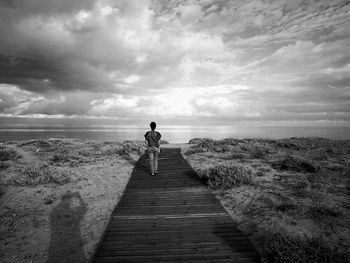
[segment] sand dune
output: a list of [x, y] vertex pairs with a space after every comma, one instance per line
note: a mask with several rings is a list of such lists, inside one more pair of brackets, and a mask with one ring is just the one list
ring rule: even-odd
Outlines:
[[213, 191], [242, 231], [249, 236], [253, 244], [267, 262], [347, 262], [350, 248], [350, 209], [349, 205], [350, 155], [350, 140], [333, 140], [318, 138], [291, 138], [279, 140], [247, 139], [246, 140], [228, 139], [217, 141], [209, 139], [193, 139], [184, 149], [184, 155], [186, 159]]
[[[349, 195], [350, 141], [340, 141], [317, 138], [291, 138], [280, 140], [246, 139], [247, 140], [229, 139], [217, 141], [209, 139], [192, 139], [189, 143], [179, 144], [163, 144], [162, 147], [180, 147], [186, 159], [222, 203], [243, 232], [247, 234], [266, 262], [284, 262], [293, 258], [304, 257], [317, 262], [345, 262], [350, 245], [348, 193]], [[87, 262], [94, 250], [105, 228], [111, 213], [124, 191], [135, 162], [145, 150], [143, 142], [105, 142], [63, 139], [19, 141], [1, 143], [0, 148], [0, 262], [59, 262], [64, 254], [76, 262]]]

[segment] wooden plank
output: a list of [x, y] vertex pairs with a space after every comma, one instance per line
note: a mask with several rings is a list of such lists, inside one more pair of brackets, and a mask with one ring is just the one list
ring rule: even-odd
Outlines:
[[[190, 242], [186, 241], [186, 244], [182, 241], [168, 243], [166, 242], [153, 242], [152, 247], [150, 248], [150, 244], [148, 243], [143, 242], [139, 243], [132, 242], [114, 243], [106, 243], [100, 246], [100, 249], [107, 249], [105, 250], [114, 249], [123, 250], [128, 249], [139, 250], [146, 249], [152, 249], [152, 250], [160, 248], [174, 249], [191, 248], [196, 248], [196, 249], [216, 247], [218, 246], [221, 247], [226, 247], [227, 245], [226, 243], [214, 240], [204, 242], [202, 239], [202, 242]], [[241, 238], [243, 237], [235, 239], [236, 242], [240, 242], [239, 246], [240, 244], [241, 246], [241, 241], [245, 239]], [[242, 248], [244, 244], [242, 244]]]
[[187, 262], [191, 260], [212, 260], [212, 262], [216, 262], [216, 260], [225, 259], [229, 259], [233, 262], [253, 262], [258, 260], [256, 253], [252, 252], [248, 253], [239, 252], [223, 253], [214, 252], [210, 253], [185, 254], [178, 253], [180, 254], [158, 255], [132, 255], [108, 256], [100, 257], [97, 262], [163, 262], [172, 261], [183, 262]]
[[146, 155], [141, 156], [135, 166], [123, 196], [113, 212], [105, 233], [92, 260], [97, 263], [120, 262], [259, 262], [259, 256], [243, 233], [237, 229], [235, 224], [217, 199], [209, 191], [183, 157], [179, 149], [162, 149], [159, 162], [159, 176], [149, 176], [148, 160]]

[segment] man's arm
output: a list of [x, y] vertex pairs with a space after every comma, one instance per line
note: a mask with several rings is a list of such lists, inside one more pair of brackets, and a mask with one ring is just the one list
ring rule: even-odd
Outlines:
[[145, 138], [145, 144], [149, 143], [148, 142], [148, 138], [147, 137], [149, 132], [146, 132], [144, 136]]

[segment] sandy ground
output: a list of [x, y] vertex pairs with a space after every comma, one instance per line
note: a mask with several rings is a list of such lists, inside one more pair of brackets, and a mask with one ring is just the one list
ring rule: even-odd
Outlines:
[[[101, 237], [112, 212], [123, 192], [130, 176], [135, 162], [140, 157], [136, 154], [122, 155], [111, 154], [96, 158], [92, 158], [86, 162], [75, 164], [71, 166], [65, 164], [60, 165], [60, 169], [68, 170], [75, 176], [73, 180], [62, 185], [54, 183], [18, 186], [7, 183], [2, 179], [0, 201], [0, 262], [87, 262], [94, 251]], [[8, 168], [0, 170], [1, 179], [11, 174], [20, 174], [26, 167], [35, 167], [46, 161], [52, 157], [53, 152], [44, 151], [36, 145], [32, 147], [25, 146], [21, 147], [16, 144], [7, 145], [18, 152], [21, 156], [18, 160], [12, 163]]]
[[[107, 224], [111, 214], [123, 193], [135, 163], [144, 149], [141, 142], [128, 143], [83, 141], [62, 139], [0, 143], [0, 262], [87, 262], [93, 254]], [[223, 189], [211, 189], [221, 202], [238, 226], [249, 238], [259, 252], [263, 254], [263, 244], [266, 234], [278, 232], [288, 233], [292, 236], [305, 236], [310, 237], [321, 236], [336, 247], [349, 250], [350, 240], [349, 186], [350, 152], [346, 144], [344, 149], [329, 147], [327, 157], [322, 157], [326, 149], [314, 152], [304, 151], [304, 155], [315, 159], [320, 168], [317, 172], [311, 173], [278, 170], [272, 167], [273, 162], [286, 154], [303, 154], [286, 146], [282, 148], [274, 147], [259, 157], [251, 147], [257, 147], [256, 142], [240, 140], [230, 153], [220, 153], [213, 151], [193, 152], [194, 144], [163, 144], [161, 148], [180, 148], [185, 158], [201, 177], [213, 167], [220, 165], [226, 166], [239, 165], [252, 170], [254, 175], [254, 183], [238, 185]], [[13, 150], [18, 156], [5, 154]]]

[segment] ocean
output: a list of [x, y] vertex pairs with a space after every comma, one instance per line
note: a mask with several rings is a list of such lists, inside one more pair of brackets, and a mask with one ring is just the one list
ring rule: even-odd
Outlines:
[[[235, 138], [264, 138], [277, 139], [295, 137], [321, 137], [335, 139], [350, 139], [350, 127], [331, 127], [281, 126], [197, 126], [166, 125], [168, 126], [158, 126], [157, 129], [162, 135], [162, 139], [171, 143], [187, 143], [191, 138], [202, 137], [217, 139], [221, 139], [230, 137]], [[73, 138], [91, 140], [113, 141], [136, 140], [143, 140], [143, 136], [149, 128], [147, 126], [123, 125], [66, 125], [62, 124], [52, 125], [23, 123], [11, 124], [0, 123], [0, 141], [58, 138]]]

